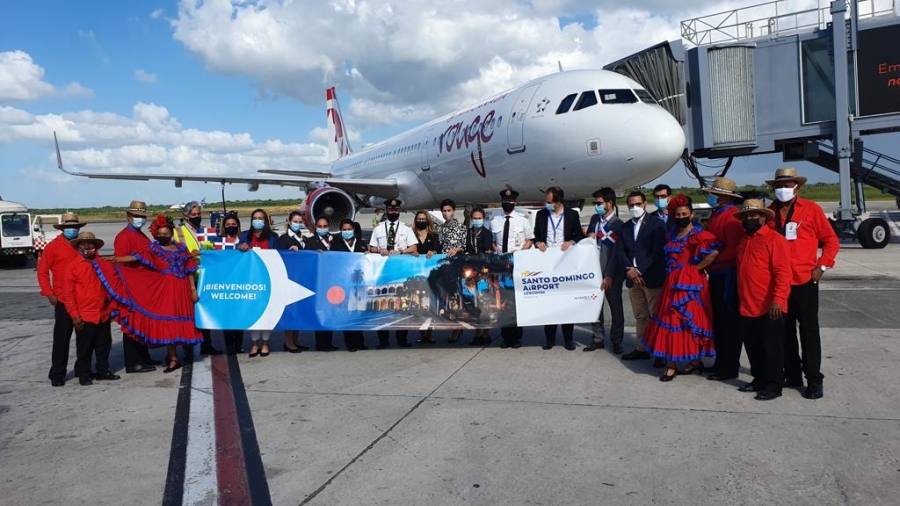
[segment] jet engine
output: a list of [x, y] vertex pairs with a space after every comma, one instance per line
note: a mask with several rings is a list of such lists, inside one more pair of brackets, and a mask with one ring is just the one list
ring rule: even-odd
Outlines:
[[308, 231], [315, 233], [315, 222], [318, 218], [323, 217], [328, 220], [330, 232], [337, 233], [340, 229], [340, 222], [344, 219], [354, 219], [356, 210], [352, 197], [344, 191], [334, 187], [324, 186], [309, 192], [300, 209], [303, 221]]

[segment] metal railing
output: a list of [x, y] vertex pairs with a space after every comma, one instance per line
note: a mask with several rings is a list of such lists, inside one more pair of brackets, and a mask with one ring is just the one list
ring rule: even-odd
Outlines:
[[[686, 20], [681, 22], [681, 37], [694, 46], [725, 42], [733, 42], [761, 37], [773, 37], [815, 28], [824, 29], [831, 20], [830, 5], [829, 0], [776, 0]], [[859, 19], [867, 19], [887, 15], [896, 15], [896, 0], [847, 0], [856, 1]]]

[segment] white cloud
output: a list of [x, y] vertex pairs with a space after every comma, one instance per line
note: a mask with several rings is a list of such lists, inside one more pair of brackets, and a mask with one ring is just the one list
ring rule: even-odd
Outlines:
[[60, 90], [53, 85], [43, 80], [45, 72], [42, 67], [34, 63], [30, 55], [22, 51], [17, 50], [13, 51], [0, 52], [0, 101], [17, 101], [32, 100], [55, 95], [80, 96], [93, 96], [93, 91], [76, 82], [70, 83]]
[[159, 19], [163, 17], [164, 15], [164, 10], [161, 8], [157, 8], [151, 12], [150, 17], [153, 19]]
[[137, 69], [134, 73], [134, 77], [137, 81], [147, 83], [155, 83], [157, 79], [156, 73], [151, 73], [147, 72], [142, 69]]
[[96, 41], [96, 37], [95, 33], [91, 30], [83, 31], [85, 30], [78, 30], [77, 34], [79, 38], [82, 38], [93, 42]]

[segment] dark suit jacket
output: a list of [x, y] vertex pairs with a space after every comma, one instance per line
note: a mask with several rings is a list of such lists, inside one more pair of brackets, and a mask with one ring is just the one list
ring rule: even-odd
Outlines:
[[[332, 246], [331, 251], [337, 251], [350, 252], [350, 251], [340, 234], [334, 234], [332, 238]], [[352, 252], [359, 252], [363, 253], [368, 252], [368, 245], [362, 239], [356, 239], [356, 240], [353, 246]]]
[[[636, 242], [634, 236], [634, 220], [631, 219], [624, 223], [620, 231], [616, 252], [619, 264], [623, 270], [629, 266], [633, 266], [636, 258], [637, 268], [642, 274], [645, 284], [649, 288], [662, 288], [666, 275], [666, 265], [664, 249], [666, 244], [666, 227], [662, 220], [649, 214], [644, 217]], [[633, 286], [632, 280], [626, 278], [626, 284], [629, 288]]]
[[[563, 215], [563, 241], [573, 241], [577, 242], [584, 238], [580, 221], [580, 216], [578, 212], [573, 209], [565, 208]], [[548, 224], [549, 212], [545, 209], [541, 209], [536, 214], [534, 230], [534, 243], [547, 242], [548, 234]]]
[[[614, 283], [621, 285], [625, 275], [624, 267], [620, 264], [615, 250], [616, 246], [603, 242], [600, 246], [600, 255], [601, 271], [604, 277], [611, 277]], [[621, 230], [624, 224], [618, 217], [614, 215], [607, 224], [608, 229], [616, 235], [617, 239], [616, 243], [621, 242]], [[596, 231], [600, 216], [596, 214], [591, 219], [587, 231], [592, 234]]]
[[299, 241], [287, 233], [286, 233], [278, 238], [278, 249], [285, 250], [289, 250], [292, 246], [296, 246], [300, 250], [304, 250], [306, 241], [304, 240]]
[[[313, 236], [305, 240], [306, 246], [306, 250], [315, 251], [330, 251], [330, 248], [326, 246], [326, 244], [324, 240], [315, 233]], [[331, 242], [331, 247], [334, 247], [335, 243], [332, 237], [328, 237], [333, 240]]]

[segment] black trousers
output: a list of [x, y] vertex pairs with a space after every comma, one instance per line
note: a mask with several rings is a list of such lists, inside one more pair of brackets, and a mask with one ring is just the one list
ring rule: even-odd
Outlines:
[[[624, 280], [616, 277], [613, 281], [609, 289], [604, 292], [604, 306], [609, 305], [612, 321], [609, 336], [611, 343], [622, 345], [624, 338], [624, 326], [625, 322], [623, 300], [623, 288]], [[604, 314], [603, 307], [602, 307], [597, 321], [602, 329], [604, 326]]]
[[345, 345], [348, 349], [361, 349], [364, 345], [364, 335], [363, 331], [344, 331], [343, 333]]
[[556, 331], [558, 326], [562, 326], [562, 331], [565, 344], [573, 341], [574, 324], [564, 324], [558, 325], [554, 324], [552, 325], [544, 325], [545, 338], [548, 344], [553, 345], [556, 339]]
[[231, 353], [236, 353], [243, 348], [243, 331], [239, 330], [223, 330], [223, 337], [225, 342], [226, 352]]
[[[732, 273], [712, 274], [709, 278], [710, 296], [713, 314], [713, 329], [716, 351], [714, 372], [719, 375], [726, 376], [735, 376], [739, 374], [743, 332], [742, 334], [740, 327], [741, 318], [738, 312], [739, 303], [736, 293], [727, 294], [729, 288], [728, 277], [733, 275]], [[732, 299], [727, 303], [725, 299]]]
[[315, 348], [318, 352], [324, 350], [333, 346], [332, 341], [333, 335], [333, 331], [314, 331], [315, 341]]
[[149, 365], [151, 360], [148, 348], [128, 335], [123, 334], [123, 351], [125, 366], [128, 367], [137, 366], [143, 364]]
[[110, 320], [99, 323], [92, 323], [84, 322], [83, 331], [76, 331], [76, 349], [77, 359], [75, 363], [75, 376], [81, 378], [87, 378], [91, 371], [92, 354], [96, 356], [96, 372], [98, 376], [105, 376], [109, 371], [109, 359], [112, 343]]
[[[389, 331], [384, 330], [380, 330], [376, 332], [381, 346], [389, 346]], [[395, 332], [396, 340], [398, 345], [407, 343], [408, 330], [398, 330]]]
[[71, 337], [74, 327], [72, 320], [63, 303], [58, 301], [54, 308], [55, 320], [53, 335], [51, 366], [47, 377], [52, 381], [64, 381], [67, 371]]
[[[795, 285], [791, 287], [791, 291], [788, 301], [788, 313], [785, 322], [784, 355], [784, 377], [794, 379], [799, 379], [802, 373], [806, 378], [808, 383], [818, 384], [822, 383], [823, 377], [820, 371], [821, 363], [821, 342], [818, 316], [819, 306], [819, 293], [818, 284], [811, 281], [803, 285]], [[797, 326], [799, 322], [799, 349]]]
[[509, 345], [521, 343], [524, 332], [524, 329], [521, 327], [509, 326], [501, 327], [501, 337], [504, 344]]
[[742, 325], [744, 333], [744, 343], [750, 362], [753, 383], [770, 391], [779, 391], [783, 388], [784, 344], [784, 317], [773, 321], [767, 314], [762, 316], [751, 318], [742, 316]]
[[201, 351], [209, 350], [212, 349], [212, 345], [211, 330], [209, 329], [198, 329], [201, 333], [203, 340], [201, 344]]

